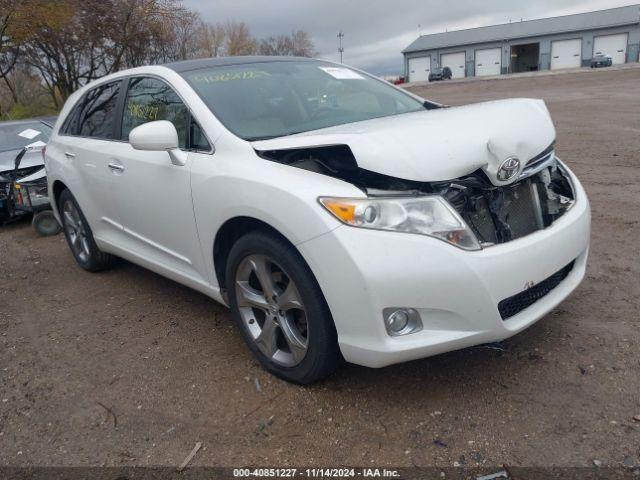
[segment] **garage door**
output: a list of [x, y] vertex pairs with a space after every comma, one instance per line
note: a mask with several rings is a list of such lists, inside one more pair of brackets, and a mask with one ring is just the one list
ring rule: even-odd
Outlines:
[[478, 76], [499, 75], [501, 72], [501, 48], [495, 48], [493, 49], [481, 49], [475, 51], [475, 75]]
[[594, 55], [607, 55], [612, 57], [612, 64], [623, 64], [626, 60], [626, 54], [628, 39], [628, 34], [624, 33], [625, 34], [608, 35], [595, 37], [594, 42]]
[[430, 72], [431, 62], [431, 56], [421, 57], [411, 58], [408, 60], [409, 70], [409, 82], [428, 81], [428, 77]]
[[581, 57], [582, 39], [572, 39], [574, 40], [553, 41], [551, 49], [551, 69], [577, 68], [581, 66]]
[[449, 67], [452, 72], [452, 78], [465, 78], [465, 52], [458, 52], [460, 53], [445, 54], [441, 55], [441, 67]]

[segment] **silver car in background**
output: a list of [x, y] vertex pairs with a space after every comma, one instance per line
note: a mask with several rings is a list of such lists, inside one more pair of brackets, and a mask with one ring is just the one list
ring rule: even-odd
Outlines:
[[47, 189], [46, 176], [43, 153], [52, 131], [52, 126], [55, 122], [55, 116], [51, 118], [0, 122], [0, 224], [8, 220], [18, 218], [26, 214], [33, 214], [33, 226], [39, 234], [46, 236], [58, 233], [60, 229], [59, 224], [51, 212]]

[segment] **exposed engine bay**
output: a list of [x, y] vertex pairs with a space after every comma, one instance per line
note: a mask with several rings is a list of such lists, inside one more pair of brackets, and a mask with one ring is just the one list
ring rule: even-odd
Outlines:
[[262, 158], [344, 180], [359, 188], [369, 196], [381, 196], [438, 194], [445, 198], [456, 210], [474, 232], [482, 246], [504, 243], [546, 228], [565, 213], [574, 202], [574, 192], [568, 176], [560, 163], [556, 160], [552, 145], [539, 155], [529, 160], [514, 183], [504, 186], [494, 186], [483, 170], [479, 169], [470, 174], [452, 180], [432, 182], [420, 182], [392, 177], [367, 170], [359, 167], [348, 145], [335, 145], [277, 150], [256, 151]]

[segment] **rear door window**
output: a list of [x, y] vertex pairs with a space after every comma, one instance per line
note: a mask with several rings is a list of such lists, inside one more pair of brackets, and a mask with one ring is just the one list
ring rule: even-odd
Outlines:
[[[118, 99], [120, 89], [121, 81], [101, 85], [88, 91], [77, 114], [77, 126], [74, 133], [80, 136], [103, 139], [115, 139], [115, 127]], [[76, 120], [72, 117], [69, 127], [73, 129], [73, 125]]]
[[130, 79], [124, 107], [120, 139], [128, 140], [129, 133], [138, 126], [151, 121], [164, 120], [170, 121], [175, 127], [178, 133], [179, 147], [186, 150], [189, 130], [190, 112], [186, 106], [172, 88], [166, 83], [158, 79], [150, 77], [138, 77]]

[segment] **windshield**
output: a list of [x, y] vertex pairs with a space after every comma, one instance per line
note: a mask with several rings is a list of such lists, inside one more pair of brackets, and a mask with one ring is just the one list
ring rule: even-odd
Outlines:
[[34, 122], [32, 123], [24, 123], [4, 125], [0, 122], [0, 152], [19, 150], [26, 146], [40, 147], [45, 145], [49, 140], [52, 128], [41, 122]]
[[353, 122], [423, 110], [425, 106], [419, 101], [388, 84], [348, 68], [320, 61], [278, 61], [214, 67], [186, 72], [182, 74], [217, 117], [232, 133], [246, 140], [259, 140], [294, 134]]

